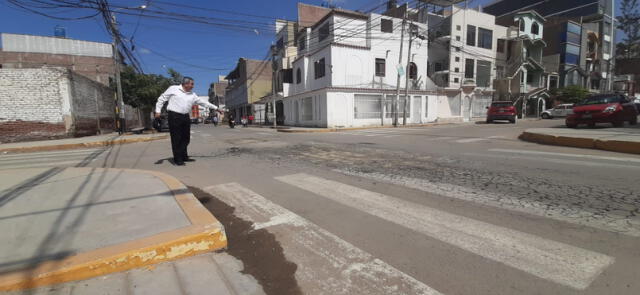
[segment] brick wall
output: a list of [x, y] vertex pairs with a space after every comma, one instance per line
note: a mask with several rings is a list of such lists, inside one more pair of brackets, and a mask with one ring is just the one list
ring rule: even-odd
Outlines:
[[60, 81], [66, 78], [67, 72], [63, 69], [50, 68], [46, 69], [24, 69], [20, 70], [0, 69], [0, 142], [23, 140], [31, 138], [45, 138], [66, 136], [67, 125], [63, 113], [63, 105]]
[[59, 54], [37, 53], [13, 52], [7, 52], [0, 50], [0, 64], [2, 64], [2, 68], [31, 68], [54, 67], [64, 67], [100, 83], [108, 86], [110, 77], [113, 77], [115, 72], [113, 59], [109, 58], [101, 57], [82, 56]]
[[115, 104], [113, 91], [106, 86], [64, 68], [42, 68], [38, 69], [0, 69], [0, 142], [11, 142], [88, 135], [96, 135], [100, 129], [104, 132], [112, 132], [115, 128]]
[[114, 92], [103, 85], [74, 72], [70, 72], [70, 77], [72, 109], [75, 124], [73, 132], [74, 136], [94, 135], [101, 132], [110, 131], [115, 130], [115, 107]]

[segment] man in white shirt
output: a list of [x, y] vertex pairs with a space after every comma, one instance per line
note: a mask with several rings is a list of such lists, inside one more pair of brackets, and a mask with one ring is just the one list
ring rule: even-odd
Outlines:
[[155, 111], [155, 117], [159, 118], [163, 106], [166, 101], [169, 101], [167, 108], [170, 133], [173, 156], [175, 165], [184, 166], [186, 162], [196, 161], [188, 157], [187, 148], [190, 141], [190, 114], [192, 106], [196, 104], [216, 110], [219, 108], [207, 101], [199, 99], [196, 93], [192, 91], [194, 84], [194, 80], [189, 77], [184, 77], [181, 85], [175, 85], [171, 86], [162, 94], [158, 98]]

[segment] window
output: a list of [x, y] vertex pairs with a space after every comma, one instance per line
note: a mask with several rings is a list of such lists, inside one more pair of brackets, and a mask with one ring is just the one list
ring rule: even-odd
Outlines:
[[319, 33], [318, 41], [320, 42], [329, 37], [330, 32], [329, 27], [329, 23], [327, 23], [321, 27], [320, 26]]
[[312, 97], [307, 97], [303, 99], [302, 100], [302, 120], [305, 121], [309, 121], [313, 120], [313, 101]]
[[467, 35], [466, 44], [470, 46], [475, 46], [476, 31], [476, 27], [471, 25], [468, 25], [467, 28]]
[[571, 64], [578, 64], [580, 52], [580, 47], [570, 44], [566, 44], [564, 48], [563, 49], [563, 58], [562, 62], [564, 63]]
[[477, 86], [482, 87], [489, 87], [491, 78], [491, 66], [492, 66], [490, 61], [481, 61], [480, 59], [477, 63], [477, 77], [476, 82]]
[[518, 20], [519, 24], [519, 30], [522, 32], [526, 31], [525, 30], [525, 24], [523, 19], [520, 19]]
[[532, 83], [533, 81], [533, 74], [531, 73], [527, 73], [526, 82], [528, 83]]
[[301, 74], [301, 70], [299, 67], [296, 71], [296, 84], [300, 84], [302, 79]]
[[[385, 104], [385, 118], [393, 118], [394, 112], [393, 113], [393, 108], [394, 100], [396, 96], [394, 95], [389, 95], [386, 97]], [[407, 117], [411, 116], [410, 115], [411, 106], [410, 101], [406, 100], [404, 96], [400, 96], [400, 98], [398, 101], [398, 117], [401, 118], [403, 117], [404, 106], [408, 101], [407, 108]]]
[[283, 69], [282, 71], [283, 79], [283, 83], [293, 83], [293, 69]]
[[536, 35], [539, 34], [539, 25], [535, 22], [533, 22], [531, 26], [531, 33]]
[[506, 40], [502, 39], [498, 39], [497, 42], [497, 52], [502, 53], [506, 52], [505, 51], [505, 44]]
[[434, 68], [435, 72], [438, 72], [443, 70], [443, 64], [441, 62], [437, 62], [434, 64]]
[[464, 74], [465, 78], [474, 78], [474, 74], [475, 60], [473, 59], [466, 59], [465, 68], [465, 72]]
[[454, 70], [454, 72], [457, 72], [455, 73], [459, 72], [459, 68], [457, 66]]
[[488, 49], [492, 49], [492, 31], [490, 30], [485, 29], [481, 28], [478, 28], [478, 47]]
[[299, 51], [303, 51], [306, 47], [306, 36], [302, 35], [298, 40], [298, 49]]
[[456, 28], [457, 31], [461, 31], [461, 26], [459, 25], [457, 25]]
[[354, 119], [379, 119], [381, 116], [381, 104], [382, 96], [378, 95], [364, 95], [354, 94]]
[[456, 41], [461, 41], [461, 37], [460, 36], [456, 36]]
[[458, 83], [459, 82], [459, 78], [455, 77], [457, 78], [454, 78], [454, 83]]
[[317, 79], [325, 76], [325, 59], [323, 58], [315, 62], [314, 63], [314, 75], [315, 79]]
[[390, 33], [394, 32], [393, 31], [393, 21], [390, 19], [382, 19], [381, 22], [381, 32]]
[[504, 66], [496, 66], [496, 78], [500, 79], [503, 78], [504, 78]]
[[603, 47], [602, 45], [603, 54], [610, 54], [611, 43], [608, 41], [604, 41], [603, 39]]
[[385, 77], [386, 69], [386, 61], [385, 59], [377, 58], [375, 60], [375, 75], [379, 77]]
[[455, 59], [456, 62], [459, 62], [460, 61], [460, 57], [456, 56]]
[[277, 42], [276, 46], [278, 49], [282, 49], [284, 46], [284, 40], [282, 36]]
[[413, 80], [417, 79], [417, 65], [415, 63], [411, 62], [409, 65], [409, 69], [408, 73], [409, 79], [413, 79]]

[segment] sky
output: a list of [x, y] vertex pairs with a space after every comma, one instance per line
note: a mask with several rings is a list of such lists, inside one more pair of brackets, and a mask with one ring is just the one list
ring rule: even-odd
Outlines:
[[[188, 22], [146, 17], [140, 17], [136, 11], [123, 9], [116, 13], [117, 19], [121, 32], [128, 39], [129, 47], [135, 46], [135, 52], [141, 62], [145, 73], [166, 74], [166, 68], [173, 68], [184, 75], [193, 77], [196, 81], [195, 91], [200, 95], [207, 95], [209, 84], [217, 81], [219, 75], [226, 75], [232, 70], [240, 57], [263, 60], [267, 57], [269, 47], [274, 41], [274, 25], [275, 19], [297, 20], [297, 2], [319, 5], [326, 1], [320, 0], [235, 0], [230, 1], [212, 0], [193, 0], [189, 1], [169, 0], [112, 0], [108, 2], [115, 7], [135, 7], [145, 4], [151, 9], [163, 13], [179, 13], [193, 16], [192, 20]], [[0, 0], [0, 32], [22, 34], [52, 36], [55, 27], [59, 25], [65, 27], [68, 38], [82, 40], [111, 43], [111, 38], [104, 27], [102, 20], [97, 17], [80, 20], [58, 20], [28, 12], [10, 4], [8, 0]], [[386, 0], [332, 0], [334, 5], [346, 9], [366, 11], [385, 4]], [[59, 17], [79, 17], [93, 14], [86, 10], [64, 8], [56, 10], [41, 10]], [[226, 26], [198, 23], [202, 17], [217, 18], [206, 20], [211, 23], [234, 24]], [[493, 0], [473, 0], [471, 6], [485, 5]], [[400, 4], [407, 2], [400, 0]]]

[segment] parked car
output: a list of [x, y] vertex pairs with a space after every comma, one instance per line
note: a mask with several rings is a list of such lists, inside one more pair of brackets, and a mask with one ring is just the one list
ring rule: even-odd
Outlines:
[[542, 112], [541, 117], [544, 119], [551, 119], [555, 117], [565, 117], [573, 113], [573, 104], [561, 104], [549, 109], [548, 109]]
[[490, 104], [492, 105], [488, 107], [486, 122], [491, 124], [495, 120], [507, 120], [512, 123], [516, 123], [517, 117], [517, 111], [515, 107], [511, 101], [497, 101]]
[[597, 123], [611, 123], [615, 127], [619, 127], [623, 126], [625, 121], [632, 125], [637, 124], [638, 115], [638, 111], [633, 103], [621, 94], [599, 94], [588, 97], [574, 106], [573, 110], [573, 114], [567, 117], [565, 123], [567, 127], [574, 128], [581, 124], [585, 124], [593, 128]]

